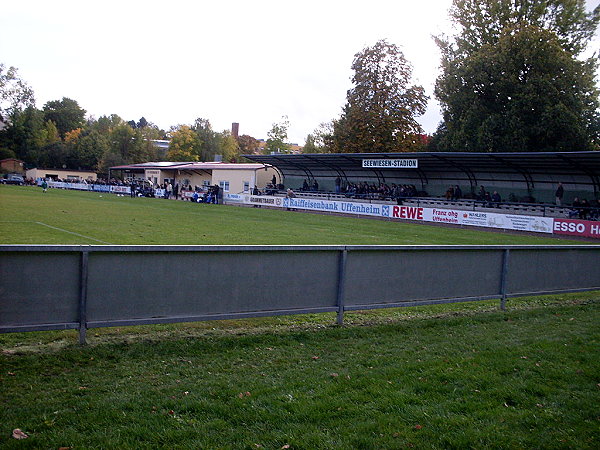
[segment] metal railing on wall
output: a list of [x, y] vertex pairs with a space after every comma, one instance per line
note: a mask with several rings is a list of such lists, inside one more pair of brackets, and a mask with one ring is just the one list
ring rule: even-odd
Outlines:
[[14, 332], [65, 329], [78, 329], [81, 344], [85, 342], [87, 328], [169, 323], [326, 312], [337, 312], [337, 323], [342, 324], [345, 311], [497, 299], [503, 309], [510, 297], [600, 289], [600, 246], [591, 245], [559, 246], [90, 246], [0, 245], [0, 332]]

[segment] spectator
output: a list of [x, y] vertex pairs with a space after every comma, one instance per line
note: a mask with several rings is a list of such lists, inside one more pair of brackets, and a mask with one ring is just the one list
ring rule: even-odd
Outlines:
[[458, 200], [462, 198], [462, 192], [459, 186], [460, 185], [456, 185], [454, 189], [454, 195], [453, 200]]
[[582, 220], [587, 220], [589, 212], [589, 209], [590, 205], [586, 199], [582, 199], [580, 203], [581, 208], [579, 210], [579, 215]]
[[485, 201], [486, 193], [484, 186], [480, 186], [480, 187], [479, 191], [477, 195], [477, 199], [481, 201]]
[[454, 197], [454, 189], [451, 185], [447, 190], [445, 196], [446, 200], [452, 200]]
[[555, 198], [557, 207], [562, 205], [562, 201], [564, 194], [564, 188], [561, 182], [559, 182], [558, 185], [557, 189], [555, 193]]
[[568, 213], [568, 217], [571, 218], [578, 218], [579, 216], [580, 208], [581, 204], [578, 198], [579, 197], [575, 197], [572, 204], [571, 208]]
[[130, 188], [130, 197], [135, 197], [136, 195], [137, 186], [136, 185], [135, 181], [134, 179], [131, 183]]
[[[286, 194], [286, 198], [289, 199], [295, 198], [296, 196], [292, 189], [288, 188]], [[288, 207], [287, 210], [294, 210], [296, 209], [292, 208]]]
[[212, 201], [214, 204], [218, 204], [220, 188], [218, 184], [215, 184], [213, 187], [213, 197]]
[[489, 192], [485, 192], [484, 197], [484, 206], [493, 207], [492, 202], [491, 194]]
[[[493, 204], [494, 204], [496, 208], [500, 208], [501, 198], [497, 191], [494, 191], [491, 197], [491, 200]], [[489, 205], [492, 206], [494, 205]]]
[[268, 195], [273, 195], [278, 191], [272, 183], [268, 183], [265, 188], [265, 194]]
[[597, 200], [592, 200], [590, 205], [589, 218], [591, 220], [599, 220], [600, 218], [600, 202]]

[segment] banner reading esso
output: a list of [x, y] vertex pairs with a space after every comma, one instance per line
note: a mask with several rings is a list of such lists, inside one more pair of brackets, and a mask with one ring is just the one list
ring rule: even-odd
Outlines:
[[576, 236], [597, 238], [600, 239], [600, 222], [586, 221], [585, 220], [556, 218], [554, 221], [554, 225], [553, 230], [555, 234]]

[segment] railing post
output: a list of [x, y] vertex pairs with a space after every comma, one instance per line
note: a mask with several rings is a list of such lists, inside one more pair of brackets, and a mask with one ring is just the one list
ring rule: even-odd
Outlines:
[[80, 282], [79, 305], [79, 345], [86, 345], [87, 315], [87, 299], [88, 277], [88, 272], [89, 254], [86, 250], [81, 253], [80, 264]]
[[341, 326], [343, 323], [344, 306], [345, 284], [346, 270], [347, 252], [346, 248], [339, 253], [338, 272], [337, 306], [338, 308], [337, 319], [337, 324]]
[[506, 293], [507, 287], [507, 281], [509, 258], [509, 254], [510, 250], [506, 248], [503, 252], [503, 256], [501, 278], [500, 292], [501, 296], [501, 303], [500, 307], [504, 312], [506, 309], [506, 301], [507, 297]]

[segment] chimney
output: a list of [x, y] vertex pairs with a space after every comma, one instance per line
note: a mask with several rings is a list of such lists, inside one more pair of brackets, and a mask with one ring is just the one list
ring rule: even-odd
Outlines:
[[233, 137], [237, 140], [239, 136], [239, 123], [235, 123], [235, 121], [232, 125], [231, 133]]

